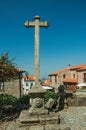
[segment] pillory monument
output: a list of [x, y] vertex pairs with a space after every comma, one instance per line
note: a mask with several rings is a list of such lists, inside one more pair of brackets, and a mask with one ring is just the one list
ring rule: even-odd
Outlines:
[[45, 108], [44, 110], [44, 98], [43, 98], [46, 91], [41, 87], [39, 83], [40, 77], [40, 65], [39, 60], [40, 62], [39, 57], [40, 59], [39, 54], [40, 56], [39, 52], [40, 48], [39, 50], [39, 43], [40, 45], [39, 40], [39, 28], [42, 27], [46, 27], [47, 29], [48, 25], [48, 22], [40, 22], [40, 18], [39, 16], [35, 16], [34, 18], [34, 22], [30, 22], [26, 21], [24, 25], [26, 25], [24, 26], [28, 28], [30, 27], [34, 27], [35, 29], [35, 51], [34, 60], [35, 58], [34, 64], [35, 62], [34, 66], [34, 70], [35, 82], [35, 86], [29, 91], [30, 99], [31, 97], [30, 101], [31, 107], [29, 111], [29, 113], [43, 114], [47, 112]]
[[34, 27], [35, 31], [35, 53], [34, 57], [35, 61], [34, 68], [35, 84], [35, 86], [29, 91], [30, 99], [30, 108], [27, 110], [23, 110], [20, 114], [19, 118], [17, 119], [15, 120], [17, 121], [12, 122], [12, 124], [8, 126], [6, 130], [71, 130], [69, 126], [67, 126], [63, 120], [63, 118], [62, 120], [59, 113], [51, 112], [49, 114], [47, 109], [45, 109], [44, 104], [44, 95], [46, 91], [46, 90], [43, 89], [39, 82], [40, 78], [40, 65], [39, 60], [40, 56], [39, 49], [40, 51], [39, 44], [40, 44], [39, 39], [39, 31], [40, 27], [44, 27], [47, 28], [49, 24], [48, 23], [47, 21], [43, 22], [40, 22], [40, 18], [39, 16], [35, 16], [34, 19], [34, 21], [32, 22], [27, 21], [24, 23], [25, 27], [29, 28], [30, 27]]

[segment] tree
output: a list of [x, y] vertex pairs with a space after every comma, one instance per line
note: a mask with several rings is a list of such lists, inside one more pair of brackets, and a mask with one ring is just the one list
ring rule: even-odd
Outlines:
[[26, 78], [27, 77], [29, 76], [29, 72], [26, 71], [25, 74]]
[[2, 54], [0, 58], [0, 81], [5, 82], [3, 81], [8, 81], [12, 79], [17, 79], [18, 78], [18, 74], [19, 70], [17, 69], [16, 64], [15, 65], [13, 61], [16, 60], [14, 58], [10, 60], [8, 56], [8, 53], [4, 53], [6, 54]]

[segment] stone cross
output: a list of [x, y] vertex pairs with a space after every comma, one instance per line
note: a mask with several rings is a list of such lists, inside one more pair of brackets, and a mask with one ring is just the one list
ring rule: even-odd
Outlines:
[[48, 27], [48, 22], [47, 21], [43, 22], [40, 22], [40, 17], [39, 16], [35, 16], [34, 18], [34, 22], [32, 22], [26, 21], [24, 24], [25, 26], [29, 28], [30, 27], [34, 27], [35, 29], [35, 59], [34, 57], [35, 61], [35, 69], [34, 67], [35, 71], [34, 69], [35, 75], [34, 73], [35, 79], [35, 86], [38, 87], [39, 86], [40, 74], [40, 69], [39, 56], [39, 28], [42, 27]]

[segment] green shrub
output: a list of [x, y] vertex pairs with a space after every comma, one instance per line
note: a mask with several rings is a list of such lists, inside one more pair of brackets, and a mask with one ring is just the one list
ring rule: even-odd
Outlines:
[[17, 98], [11, 95], [5, 94], [0, 94], [0, 106], [10, 105], [14, 105], [17, 100]]
[[17, 100], [15, 103], [15, 105], [20, 106], [29, 105], [29, 101], [30, 97], [29, 95], [24, 95], [18, 99]]
[[13, 106], [20, 106], [29, 105], [29, 97], [30, 99], [29, 95], [24, 95], [20, 98], [17, 98], [11, 95], [5, 94], [0, 94], [0, 106], [12, 105]]
[[47, 91], [44, 96], [44, 98], [45, 104], [50, 98], [54, 99], [54, 105], [56, 106], [57, 105], [57, 101], [58, 97], [57, 93], [51, 91]]

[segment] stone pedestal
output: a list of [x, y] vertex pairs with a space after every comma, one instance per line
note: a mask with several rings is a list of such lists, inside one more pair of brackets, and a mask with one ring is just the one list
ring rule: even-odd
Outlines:
[[31, 106], [29, 110], [29, 114], [34, 115], [39, 115], [48, 114], [48, 109], [47, 111], [44, 107], [44, 95], [46, 91], [47, 90], [45, 90], [40, 86], [38, 87], [32, 87], [34, 88], [29, 91], [30, 99], [30, 104]]
[[5, 129], [8, 130], [16, 130], [14, 129], [21, 130], [71, 130], [69, 126], [65, 124], [65, 122], [64, 121], [60, 119], [60, 117], [59, 113], [52, 112], [48, 114], [48, 110], [44, 108], [44, 95], [46, 91], [41, 88], [33, 88], [29, 93], [31, 100], [30, 102], [31, 106], [29, 110], [23, 110], [20, 115], [18, 119]]
[[30, 99], [30, 106], [31, 106], [29, 110], [25, 110], [21, 112], [19, 119], [19, 122], [22, 123], [27, 123], [28, 122], [30, 124], [35, 122], [36, 123], [40, 122], [39, 118], [38, 117], [42, 115], [48, 115], [48, 110], [44, 108], [44, 95], [46, 91], [47, 90], [42, 89], [42, 87], [40, 86], [38, 87], [34, 87], [29, 91]]

